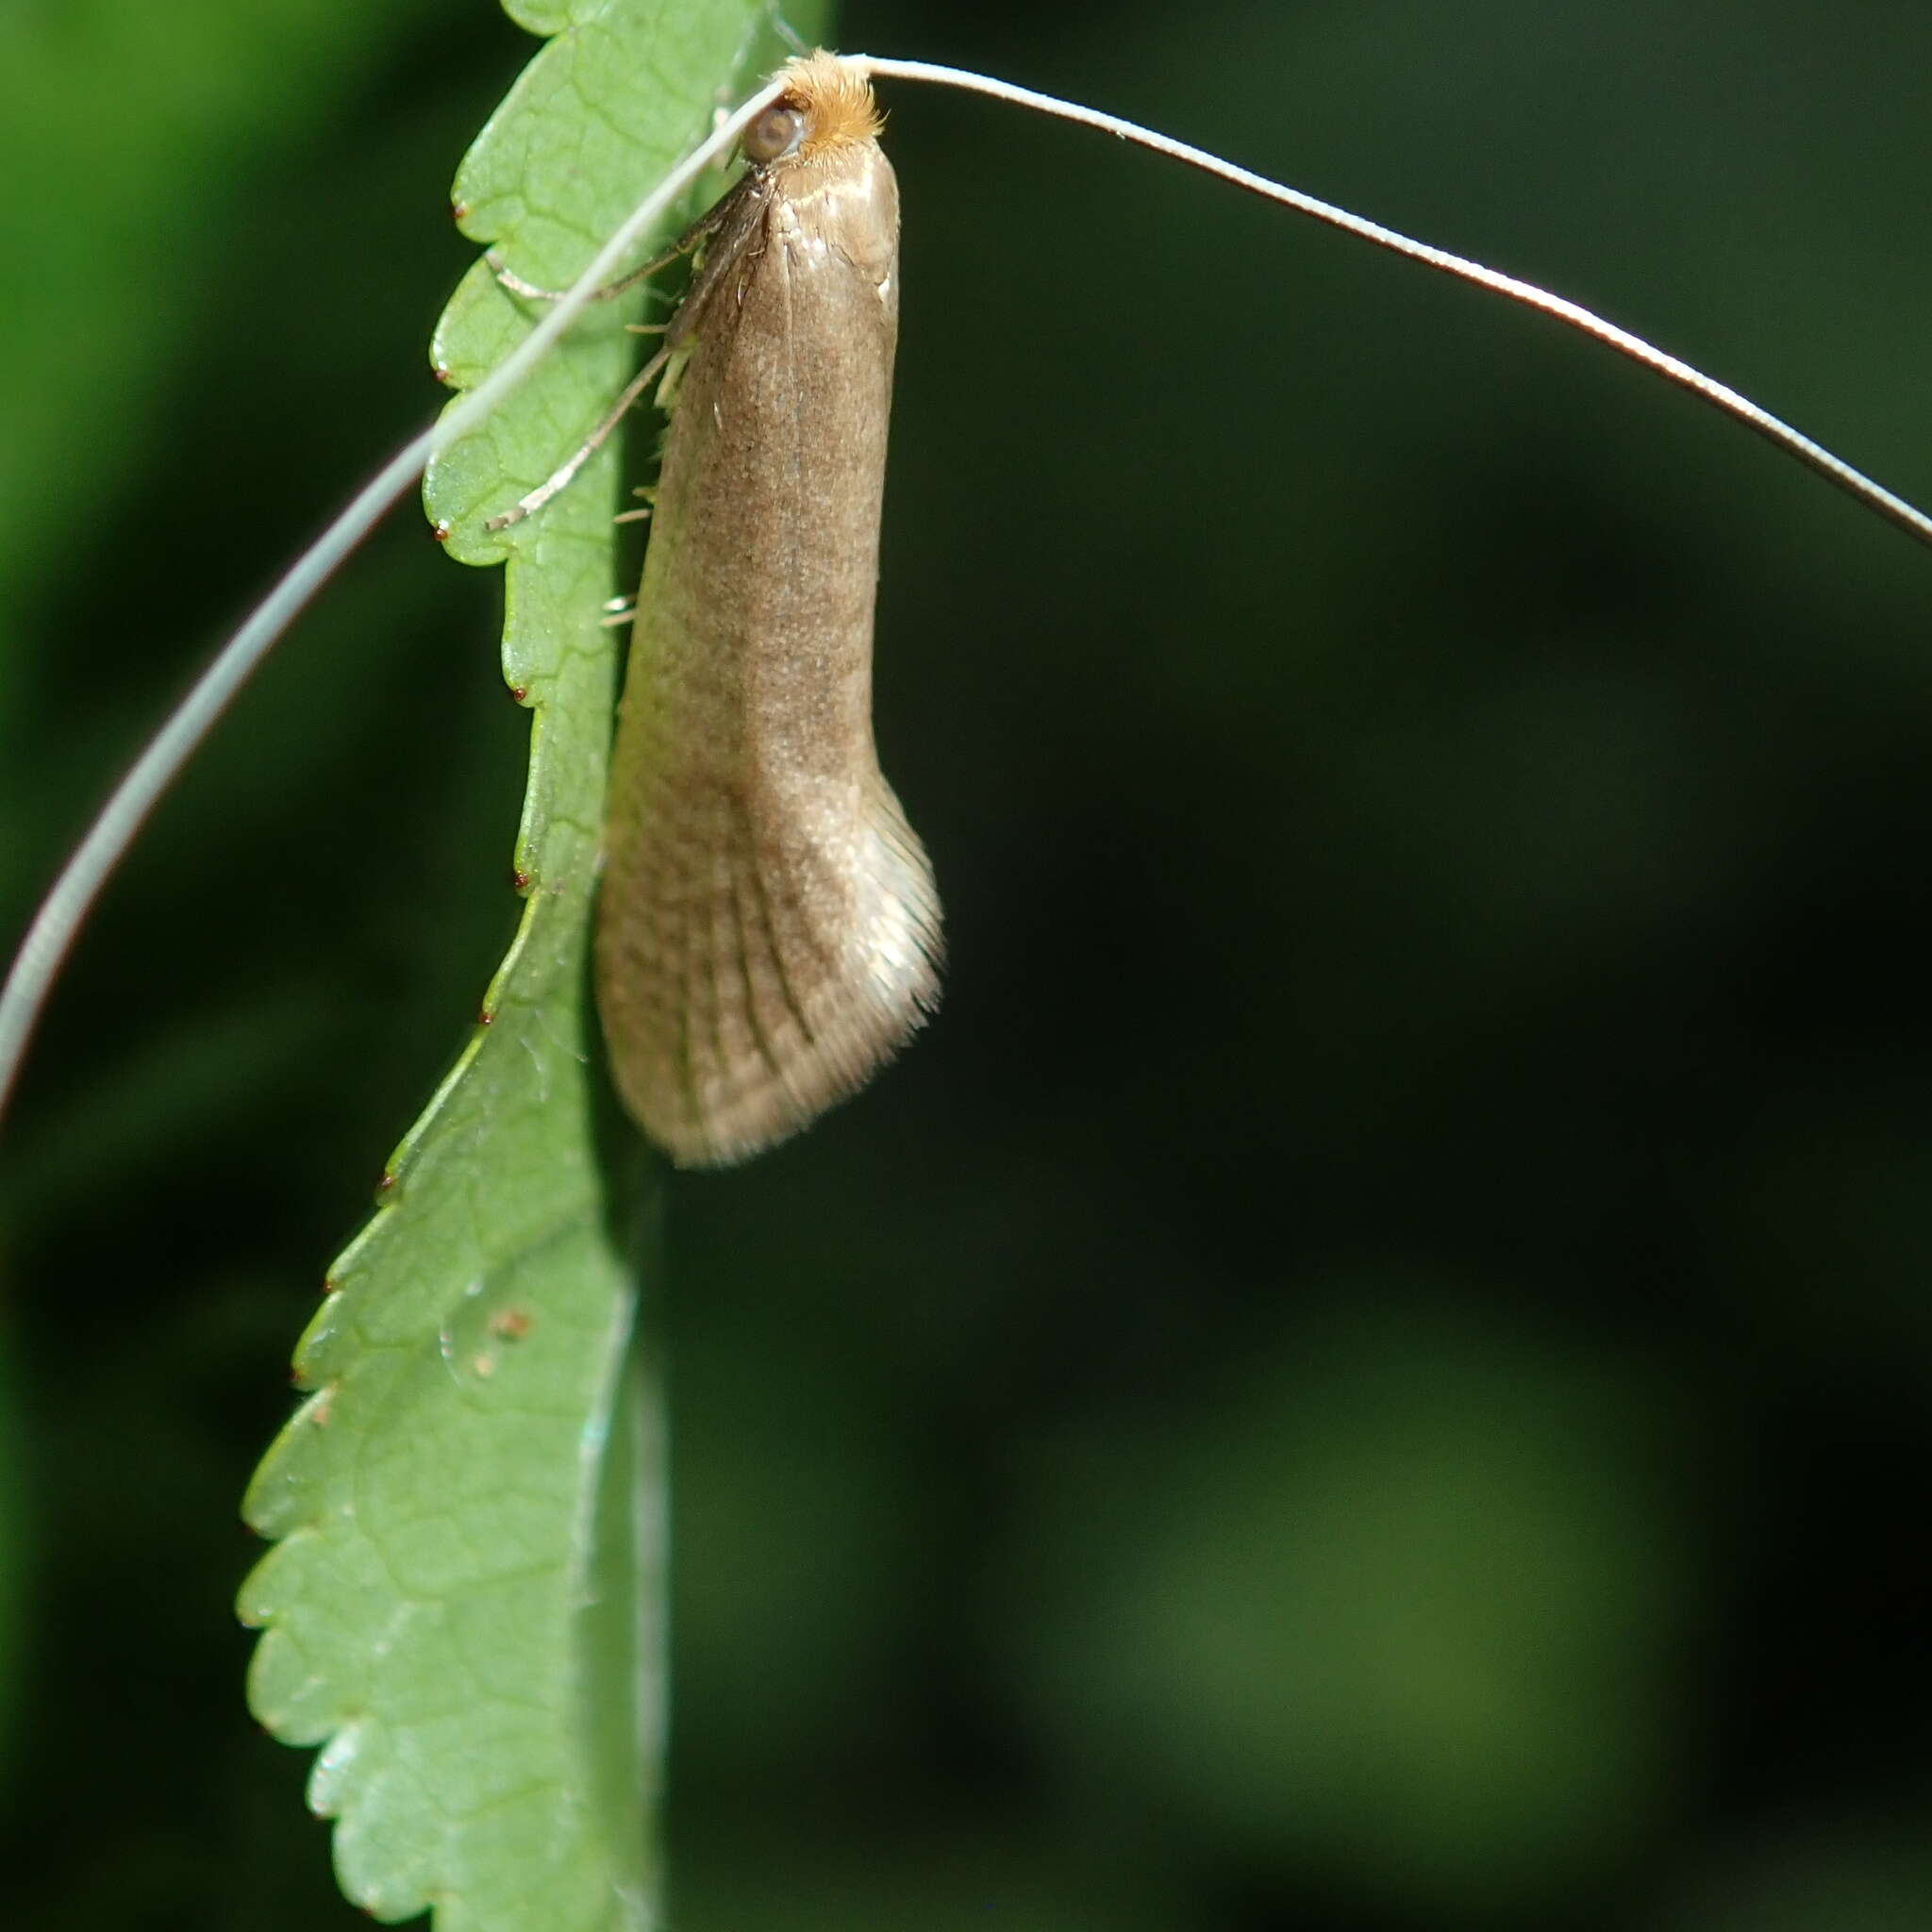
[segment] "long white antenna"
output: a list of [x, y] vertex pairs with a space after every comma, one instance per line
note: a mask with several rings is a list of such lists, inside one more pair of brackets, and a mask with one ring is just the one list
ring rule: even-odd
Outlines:
[[[37, 912], [0, 991], [0, 1113], [5, 1111], [28, 1040], [57, 973], [101, 890], [145, 818], [254, 670], [330, 575], [416, 479], [430, 458], [471, 430], [527, 374], [670, 205], [783, 90], [782, 75], [751, 96], [640, 204], [565, 294], [487, 379], [445, 411], [436, 425], [400, 451], [301, 557], [214, 658], [108, 799]], [[857, 55], [851, 63], [873, 76], [943, 85], [989, 96], [1098, 129], [1191, 166], [1403, 257], [1543, 312], [1616, 350], [1747, 426], [1928, 547], [1932, 547], [1932, 519], [1743, 395], [1583, 307], [1544, 289], [1411, 238], [1137, 124], [1028, 89], [940, 64]]]
[[329, 576], [411, 486], [433, 457], [476, 426], [530, 371], [671, 205], [706, 169], [729, 153], [743, 130], [782, 91], [770, 81], [719, 125], [641, 202], [567, 291], [482, 383], [449, 406], [436, 424], [399, 451], [300, 557], [207, 667], [107, 800], [34, 916], [0, 991], [0, 1112], [4, 1112], [34, 1026], [63, 960], [99, 893], [143, 822], [239, 691]]
[[1195, 147], [1117, 117], [1024, 88], [947, 66], [879, 57], [853, 56], [851, 61], [874, 76], [939, 84], [986, 95], [1107, 132], [1188, 165], [1389, 251], [1553, 317], [1619, 352], [1740, 422], [1927, 546], [1932, 548], [1932, 519], [1742, 394], [1576, 303], [1482, 264], [1418, 241], [1294, 189], [1283, 186]]

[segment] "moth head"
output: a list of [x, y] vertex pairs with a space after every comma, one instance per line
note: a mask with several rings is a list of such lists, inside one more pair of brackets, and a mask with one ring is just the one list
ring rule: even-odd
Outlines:
[[749, 125], [741, 142], [746, 160], [757, 167], [812, 161], [876, 137], [883, 123], [869, 82], [857, 69], [823, 49], [790, 63], [779, 75], [786, 90]]

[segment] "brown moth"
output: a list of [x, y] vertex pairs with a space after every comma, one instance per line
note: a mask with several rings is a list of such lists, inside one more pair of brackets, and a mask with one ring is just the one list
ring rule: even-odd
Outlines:
[[871, 661], [885, 456], [898, 309], [898, 198], [870, 84], [848, 65], [818, 53], [786, 70], [786, 92], [745, 132], [746, 174], [699, 225], [701, 262], [666, 334], [671, 366], [658, 400], [671, 412], [612, 762], [594, 960], [601, 1019], [618, 1093], [647, 1135], [683, 1166], [729, 1164], [787, 1137], [861, 1085], [917, 1028], [938, 997], [941, 912], [929, 862], [877, 766], [871, 717]]
[[0, 1107], [3, 1110], [41, 1009], [88, 912], [156, 803], [290, 623], [433, 457], [476, 428], [588, 303], [634, 282], [661, 259], [602, 290], [597, 283], [741, 128], [748, 173], [671, 253], [702, 246], [705, 258], [656, 357], [585, 445], [539, 488], [483, 527], [495, 532], [538, 509], [569, 482], [668, 361], [660, 400], [673, 411], [612, 778], [597, 960], [600, 1007], [618, 1091], [647, 1134], [685, 1165], [729, 1163], [790, 1135], [867, 1079], [919, 1024], [937, 998], [940, 917], [929, 865], [877, 769], [870, 724], [871, 627], [896, 301], [897, 191], [877, 142], [870, 77], [959, 88], [1108, 133], [1553, 319], [1629, 358], [1749, 428], [1928, 547], [1932, 519], [1738, 391], [1555, 291], [1414, 239], [1133, 122], [982, 75], [919, 60], [818, 54], [792, 63], [652, 189], [568, 293], [537, 289], [496, 263], [506, 288], [559, 304], [496, 368], [382, 468], [251, 611], [109, 796], [36, 912], [0, 990]]

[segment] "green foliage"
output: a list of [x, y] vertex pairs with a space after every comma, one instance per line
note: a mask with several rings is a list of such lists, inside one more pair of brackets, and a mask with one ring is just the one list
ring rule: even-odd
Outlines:
[[[223, 224], [205, 217], [237, 150], [291, 146], [339, 108], [343, 93], [392, 29], [377, 16], [324, 0], [281, 0], [239, 18], [232, 0], [180, 0], [164, 8], [88, 0], [34, 17], [25, 8], [0, 26], [0, 120], [34, 159], [37, 192], [9, 194], [0, 206], [0, 248], [30, 285], [31, 299], [9, 301], [0, 314], [0, 416], [8, 426], [0, 447], [0, 578], [17, 582], [24, 562], [50, 545], [74, 546], [84, 537], [91, 469], [69, 460], [76, 404], [114, 421], [147, 391], [195, 318], [196, 270], [224, 248]], [[103, 260], [143, 288], [141, 327], [128, 329], [125, 311], [101, 300]], [[45, 186], [60, 184], [59, 221], [51, 220]], [[293, 68], [308, 82], [297, 91], [275, 84]], [[11, 603], [0, 608], [0, 639], [19, 616]]]
[[17, 1407], [13, 1384], [13, 1351], [8, 1338], [0, 1333], [0, 1794], [7, 1789], [14, 1730], [15, 1688], [21, 1670], [22, 1614], [29, 1574], [28, 1534], [25, 1514], [26, 1492], [25, 1465], [17, 1433]]
[[[9, 8], [0, 23], [0, 113], [19, 190], [0, 199], [0, 258], [17, 265], [19, 294], [0, 308], [0, 577], [15, 593], [0, 600], [0, 655], [12, 702], [0, 709], [0, 757], [9, 775], [9, 836], [0, 837], [0, 890], [9, 900], [41, 875], [40, 815], [66, 837], [65, 815], [47, 809], [47, 794], [91, 749], [96, 768], [123, 757], [120, 740], [92, 710], [70, 717], [54, 742], [25, 702], [48, 678], [34, 591], [85, 551], [101, 505], [104, 468], [141, 454], [158, 396], [202, 317], [204, 281], [234, 245], [227, 201], [239, 151], [265, 163], [289, 154], [341, 111], [343, 99], [398, 29], [387, 13], [315, 0], [283, 0], [239, 14], [233, 0], [182, 0], [162, 9], [121, 0], [84, 0], [74, 8]], [[124, 297], [103, 292], [140, 289], [138, 326]], [[423, 13], [431, 0], [403, 0], [401, 13]], [[105, 425], [114, 446], [104, 464], [98, 443]], [[299, 71], [302, 87], [280, 84]]]
[[[309, 1786], [314, 1807], [337, 1818], [336, 1864], [346, 1895], [386, 1920], [436, 1907], [441, 1932], [587, 1932], [644, 1923], [656, 1887], [647, 1819], [662, 1740], [660, 1415], [647, 1349], [634, 1335], [642, 1220], [658, 1184], [605, 1103], [586, 989], [586, 945], [620, 635], [599, 622], [615, 578], [619, 450], [609, 446], [545, 513], [494, 538], [480, 524], [542, 476], [597, 420], [627, 373], [635, 303], [600, 308], [507, 408], [432, 469], [425, 503], [462, 561], [508, 560], [506, 679], [533, 714], [530, 775], [515, 858], [525, 917], [464, 1054], [390, 1163], [376, 1214], [330, 1272], [330, 1293], [297, 1352], [298, 1379], [313, 1392], [257, 1473], [247, 1519], [279, 1542], [243, 1589], [242, 1615], [265, 1630], [250, 1674], [253, 1708], [279, 1738], [326, 1745]], [[625, 0], [525, 21], [562, 34], [535, 59], [465, 159], [455, 192], [467, 234], [501, 245], [528, 278], [563, 281], [705, 125], [710, 108], [770, 59], [754, 7], [733, 0], [703, 8]], [[445, 312], [433, 353], [448, 381], [473, 387], [526, 324], [480, 260]]]
[[[1036, 1489], [1044, 1534], [1030, 1569], [1040, 1632], [1031, 1669], [1033, 1700], [1082, 1778], [1118, 1784], [1128, 1802], [1188, 1817], [1204, 1837], [1256, 1863], [1368, 1873], [1394, 1905], [1425, 1912], [1447, 1899], [1478, 1923], [1533, 1902], [1577, 1870], [1600, 1868], [1650, 1825], [1649, 1802], [1672, 1781], [1662, 1751], [1678, 1638], [1668, 1468], [1680, 1452], [1662, 1424], [1667, 1406], [1627, 1360], [1577, 1358], [1499, 1319], [1464, 1325], [1443, 1316], [1453, 1284], [1404, 1281], [1394, 1270], [1360, 1270], [1317, 1290], [1327, 1309], [1295, 1323], [1215, 1391], [1198, 1429], [1144, 1443], [1127, 1469], [1071, 1454]], [[1070, 1523], [1088, 1550], [1083, 1560], [1065, 1561]]]

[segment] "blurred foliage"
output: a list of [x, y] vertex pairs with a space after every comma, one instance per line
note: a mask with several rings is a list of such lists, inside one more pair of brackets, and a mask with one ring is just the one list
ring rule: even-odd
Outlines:
[[18, 1735], [15, 1706], [24, 1671], [23, 1611], [32, 1581], [27, 1513], [35, 1474], [25, 1462], [16, 1424], [17, 1401], [12, 1385], [11, 1357], [0, 1352], [0, 1802], [10, 1788], [11, 1756]]
[[[1623, 1932], [1887, 1932], [1928, 1921], [1927, 1391], [1929, 921], [1917, 883], [1932, 819], [1926, 559], [1739, 433], [1557, 331], [1088, 136], [900, 89], [890, 131], [907, 205], [904, 330], [879, 628], [880, 744], [946, 891], [953, 965], [945, 1012], [874, 1090], [769, 1160], [672, 1191], [676, 1583], [674, 1920], [698, 1932], [961, 1925], [1393, 1932], [1559, 1924]], [[21, 1926], [348, 1924], [299, 1794], [306, 1765], [248, 1724], [228, 1598], [252, 1552], [232, 1520], [242, 1477], [288, 1405], [277, 1370], [374, 1174], [458, 1044], [515, 916], [506, 874], [525, 734], [495, 671], [495, 584], [447, 565], [405, 515], [333, 587], [146, 835], [60, 991], [8, 1138], [3, 1279], [35, 1553], [4, 1826]], [[468, 257], [440, 203], [457, 156], [529, 47], [490, 5], [418, 0], [380, 9], [61, 0], [0, 22], [0, 127], [19, 299], [0, 314], [11, 922], [190, 666], [325, 511], [434, 406], [421, 344]], [[1918, 231], [1932, 15], [1900, 4], [1650, 0], [1607, 14], [1524, 3], [927, 8], [855, 0], [844, 43], [961, 61], [1118, 108], [1598, 305], [1748, 390], [1911, 496], [1931, 497]]]
[[1291, 1873], [1310, 1866], [1428, 1914], [1448, 1903], [1479, 1920], [1601, 1877], [1653, 1828], [1690, 1767], [1672, 1761], [1686, 1734], [1673, 1705], [1686, 1638], [1671, 1468], [1682, 1455], [1656, 1384], [1622, 1362], [1564, 1355], [1497, 1322], [1457, 1322], [1454, 1283], [1423, 1282], [1397, 1292], [1372, 1272], [1312, 1287], [1329, 1315], [1297, 1320], [1130, 1445], [1109, 1433], [1050, 1455], [1031, 1483], [1033, 1542], [1014, 1578], [1008, 1641], [1056, 1755], [1094, 1805], [1177, 1819], [1227, 1856]]

